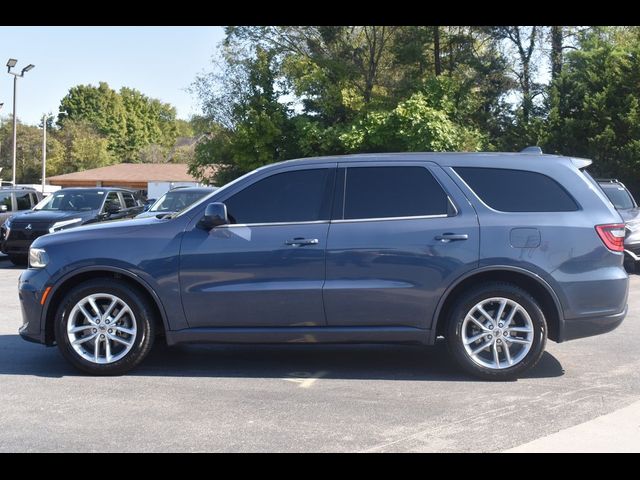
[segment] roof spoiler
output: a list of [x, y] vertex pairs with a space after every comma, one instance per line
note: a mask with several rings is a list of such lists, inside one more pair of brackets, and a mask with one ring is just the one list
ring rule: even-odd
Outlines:
[[574, 166], [575, 166], [579, 169], [587, 168], [588, 167], [593, 163], [592, 160], [572, 157], [571, 160]]

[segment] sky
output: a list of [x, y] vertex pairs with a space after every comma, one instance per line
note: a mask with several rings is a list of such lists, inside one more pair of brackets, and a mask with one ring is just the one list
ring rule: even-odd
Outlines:
[[19, 71], [30, 63], [36, 67], [18, 79], [17, 92], [17, 118], [24, 123], [37, 124], [45, 113], [57, 114], [60, 101], [71, 87], [80, 84], [97, 84], [105, 80], [115, 91], [124, 86], [140, 90], [144, 94], [176, 106], [178, 118], [186, 119], [199, 112], [197, 99], [186, 91], [198, 73], [208, 70], [217, 45], [224, 37], [223, 27], [202, 27], [10, 27], [0, 26], [0, 103], [4, 103], [0, 116], [5, 118], [12, 112], [13, 90], [13, 77], [7, 73], [5, 65], [10, 57], [19, 61], [13, 71]]

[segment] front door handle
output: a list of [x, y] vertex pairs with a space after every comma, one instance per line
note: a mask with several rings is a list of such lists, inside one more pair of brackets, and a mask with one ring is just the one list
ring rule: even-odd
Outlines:
[[319, 239], [310, 239], [298, 237], [294, 238], [295, 239], [285, 241], [285, 244], [291, 246], [315, 245], [319, 243]]
[[468, 238], [468, 234], [443, 233], [442, 235], [436, 235], [435, 239], [444, 243], [447, 243], [453, 241], [467, 240]]

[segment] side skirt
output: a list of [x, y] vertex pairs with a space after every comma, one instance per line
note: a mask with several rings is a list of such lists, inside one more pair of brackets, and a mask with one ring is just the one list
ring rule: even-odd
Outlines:
[[173, 345], [185, 343], [409, 343], [428, 344], [430, 336], [430, 331], [411, 327], [385, 327], [373, 326], [371, 327], [273, 327], [239, 328], [229, 327], [207, 328], [193, 328], [166, 332], [167, 345]]

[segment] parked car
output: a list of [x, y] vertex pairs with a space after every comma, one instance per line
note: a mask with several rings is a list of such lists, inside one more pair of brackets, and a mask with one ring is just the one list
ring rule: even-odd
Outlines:
[[177, 187], [167, 192], [157, 200], [147, 209], [136, 217], [140, 218], [161, 215], [168, 215], [176, 213], [183, 210], [192, 204], [215, 191], [216, 187]]
[[13, 215], [3, 224], [0, 240], [0, 246], [3, 253], [7, 254], [12, 262], [17, 265], [26, 265], [30, 245], [37, 238], [46, 234], [86, 224], [133, 217], [142, 211], [143, 207], [140, 202], [135, 199], [131, 191], [118, 188], [67, 188], [56, 191], [41, 201], [31, 210]]
[[627, 189], [623, 183], [616, 179], [598, 179], [598, 183], [614, 206], [619, 212], [625, 223], [626, 233], [624, 244], [625, 254], [625, 267], [628, 272], [632, 273], [636, 271], [640, 257], [640, 209], [631, 192]]
[[521, 376], [541, 359], [548, 338], [557, 342], [609, 332], [621, 323], [627, 312], [628, 277], [622, 265], [624, 229], [620, 216], [586, 171], [590, 160], [531, 153], [424, 153], [352, 155], [287, 161], [260, 168], [224, 186], [176, 215], [135, 219], [68, 230], [38, 238], [30, 249], [30, 267], [22, 273], [19, 284], [24, 322], [19, 333], [27, 340], [58, 346], [65, 358], [78, 369], [96, 375], [122, 374], [138, 365], [148, 354], [158, 333], [171, 345], [191, 342], [252, 343], [368, 343], [393, 342], [432, 345], [443, 335], [455, 360], [468, 372], [481, 378], [503, 380]]
[[0, 189], [0, 229], [8, 218], [17, 212], [29, 210], [35, 206], [42, 198], [42, 194], [34, 189], [22, 187], [2, 186]]

